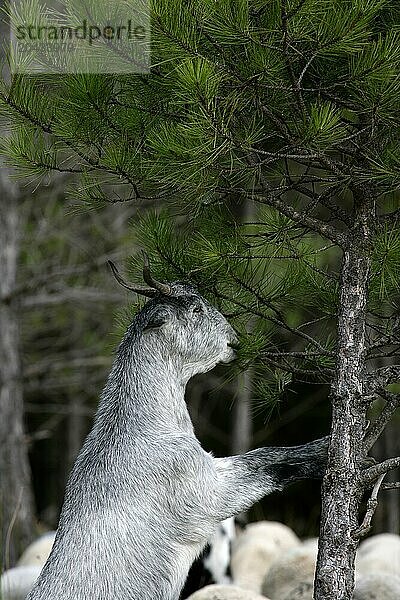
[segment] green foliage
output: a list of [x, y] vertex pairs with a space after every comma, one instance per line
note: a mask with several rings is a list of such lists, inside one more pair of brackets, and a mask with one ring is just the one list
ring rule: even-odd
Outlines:
[[306, 129], [303, 134], [305, 141], [309, 144], [311, 148], [322, 148], [334, 145], [336, 140], [339, 143], [346, 133], [346, 129], [341, 118], [341, 111], [330, 102], [317, 102], [310, 107], [310, 119], [305, 123]]
[[380, 311], [385, 303], [390, 303], [397, 296], [399, 291], [400, 269], [400, 223], [392, 228], [386, 228], [375, 239], [373, 257], [373, 276], [371, 280], [370, 297], [371, 306]]
[[[293, 370], [301, 378], [310, 378], [315, 381], [326, 381], [333, 366], [334, 326], [333, 318], [337, 301], [337, 286], [317, 265], [327, 250], [316, 247], [312, 237], [298, 236], [299, 229], [290, 229], [289, 221], [270, 209], [263, 209], [257, 214], [256, 225], [243, 225], [227, 208], [207, 206], [191, 221], [186, 220], [177, 227], [177, 222], [166, 212], [150, 213], [135, 226], [139, 244], [149, 251], [153, 270], [157, 277], [168, 280], [189, 280], [197, 285], [203, 294], [226, 314], [237, 330], [240, 341], [235, 373], [252, 366], [257, 394], [266, 411], [269, 404], [272, 409], [279, 396], [283, 394], [293, 377]], [[290, 353], [297, 327], [305, 325], [304, 333], [313, 335], [322, 350], [317, 352], [307, 337], [301, 338], [297, 347], [298, 355], [282, 358], [281, 353]], [[139, 254], [133, 262], [132, 279], [140, 280], [141, 258]], [[282, 338], [285, 330], [290, 334], [285, 343]], [[317, 318], [318, 326], [313, 323]]]
[[[0, 91], [0, 116], [9, 123], [10, 134], [1, 145], [19, 171], [35, 181], [53, 171], [76, 173], [77, 182], [71, 194], [74, 202], [100, 209], [108, 202], [155, 203], [156, 211], [133, 225], [138, 243], [150, 251], [156, 276], [167, 279], [190, 279], [234, 321], [242, 339], [240, 366], [253, 365], [265, 398], [279, 397], [292, 380], [330, 381], [333, 369], [340, 266], [340, 239], [352, 230], [355, 201], [365, 194], [375, 199], [377, 211], [371, 280], [370, 309], [392, 311], [398, 299], [399, 241], [397, 219], [385, 219], [380, 216], [398, 208], [399, 188], [400, 70], [399, 5], [391, 0], [162, 0], [152, 3], [152, 72], [138, 76], [89, 75], [13, 77], [11, 85], [3, 84]], [[132, 275], [140, 276], [140, 256], [132, 260]]]

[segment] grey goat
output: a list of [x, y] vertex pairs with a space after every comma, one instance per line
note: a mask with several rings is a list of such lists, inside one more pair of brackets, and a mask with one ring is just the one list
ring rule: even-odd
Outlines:
[[184, 398], [186, 382], [195, 374], [210, 371], [218, 362], [227, 363], [234, 359], [235, 332], [223, 316], [202, 297], [192, 285], [176, 282], [165, 284], [153, 279], [146, 261], [143, 277], [150, 288], [133, 286], [122, 279], [112, 263], [114, 274], [121, 285], [152, 298], [132, 321], [117, 351], [115, 360], [100, 401], [94, 424], [77, 459], [68, 482], [54, 547], [37, 582], [26, 600], [177, 600], [191, 564], [224, 519], [247, 509], [266, 494], [277, 491], [296, 480], [323, 477], [327, 455], [327, 440], [323, 439], [297, 447], [260, 448], [239, 456], [216, 458], [203, 450], [195, 435]]

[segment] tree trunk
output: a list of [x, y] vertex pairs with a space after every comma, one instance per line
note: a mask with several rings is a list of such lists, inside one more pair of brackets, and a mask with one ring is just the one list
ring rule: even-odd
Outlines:
[[18, 191], [9, 179], [6, 170], [2, 168], [0, 174], [0, 477], [0, 527], [2, 543], [1, 563], [3, 569], [13, 564], [21, 551], [31, 540], [34, 533], [34, 515], [29, 462], [23, 424], [24, 417], [19, 346], [19, 331], [17, 310], [11, 296], [15, 286], [19, 243], [18, 200]]
[[68, 443], [67, 462], [68, 460], [67, 469], [68, 474], [71, 471], [84, 440], [85, 434], [85, 416], [82, 410], [82, 402], [80, 396], [74, 392], [73, 395], [69, 403], [70, 411], [68, 418], [68, 432], [67, 437]]
[[[251, 411], [252, 401], [252, 384], [253, 374], [250, 368], [240, 375], [238, 382], [238, 391], [234, 407], [232, 434], [231, 450], [233, 454], [239, 454], [247, 452], [252, 446], [253, 428]], [[233, 204], [233, 213], [238, 223], [243, 223], [253, 220], [255, 215], [255, 207], [253, 202], [248, 201], [241, 201], [237, 204]], [[251, 319], [247, 326], [247, 330], [251, 331], [253, 327], [253, 323]]]
[[248, 370], [241, 374], [238, 383], [238, 391], [236, 400], [234, 406], [232, 436], [232, 447], [231, 449], [233, 454], [239, 454], [247, 452], [251, 448], [252, 442], [252, 428], [251, 405], [251, 398], [252, 392], [251, 385], [252, 379], [251, 370]]
[[371, 225], [374, 211], [372, 201], [367, 199], [356, 205], [354, 223], [348, 245], [344, 252], [341, 273], [338, 326], [337, 358], [336, 373], [331, 392], [332, 408], [332, 425], [327, 473], [322, 485], [322, 508], [320, 538], [315, 587], [315, 600], [351, 600], [354, 587], [354, 565], [357, 543], [351, 533], [357, 529], [359, 508], [362, 493], [359, 484], [359, 463], [361, 444], [365, 432], [367, 404], [364, 396], [363, 381], [366, 348], [365, 339], [366, 309], [371, 258]]

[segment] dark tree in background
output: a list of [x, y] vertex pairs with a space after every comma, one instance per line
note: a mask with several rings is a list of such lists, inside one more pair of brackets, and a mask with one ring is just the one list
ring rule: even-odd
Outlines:
[[[24, 433], [24, 412], [21, 356], [20, 327], [17, 307], [14, 301], [14, 293], [17, 286], [17, 272], [20, 253], [20, 240], [22, 231], [20, 210], [23, 194], [17, 182], [12, 179], [13, 172], [1, 160], [0, 165], [0, 324], [0, 479], [0, 534], [1, 544], [0, 569], [13, 563], [21, 551], [34, 537], [34, 506], [27, 446]], [[4, 23], [0, 23], [0, 34], [3, 39], [7, 28]], [[0, 49], [0, 61], [5, 59]]]
[[0, 495], [0, 528], [3, 551], [1, 557], [1, 566], [13, 564], [14, 560], [32, 539], [34, 535], [34, 506], [31, 485], [31, 477], [24, 431], [24, 415], [19, 317], [13, 296], [17, 283], [17, 264], [19, 256], [21, 231], [20, 224], [19, 203], [21, 195], [17, 185], [9, 177], [9, 172], [3, 168], [0, 177], [0, 357], [0, 474], [1, 478]]
[[[379, 487], [384, 488], [383, 476], [400, 465], [398, 457], [362, 470], [366, 455], [399, 406], [399, 302], [398, 279], [400, 271], [399, 202], [400, 5], [389, 0], [247, 0], [164, 0], [154, 3], [152, 18], [152, 74], [118, 77], [97, 75], [14, 77], [12, 85], [1, 90], [2, 112], [13, 119], [14, 134], [3, 146], [12, 163], [35, 177], [55, 170], [82, 174], [75, 196], [93, 206], [125, 201], [143, 205], [152, 200], [171, 207], [178, 218], [157, 214], [143, 221], [138, 229], [162, 276], [189, 277], [233, 319], [242, 333], [241, 366], [252, 366], [255, 390], [272, 404], [296, 381], [322, 382], [331, 386], [332, 425], [328, 469], [323, 484], [323, 504], [315, 599], [351, 600], [354, 583], [354, 559], [359, 538], [368, 531]], [[240, 223], [236, 217], [242, 205], [251, 205], [252, 219]], [[374, 487], [364, 519], [360, 519], [361, 498]]]

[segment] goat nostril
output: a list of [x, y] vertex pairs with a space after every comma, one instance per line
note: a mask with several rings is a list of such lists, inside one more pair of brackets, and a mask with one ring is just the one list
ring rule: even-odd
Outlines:
[[235, 340], [231, 342], [228, 342], [228, 346], [235, 350], [239, 349], [239, 344], [238, 340]]

